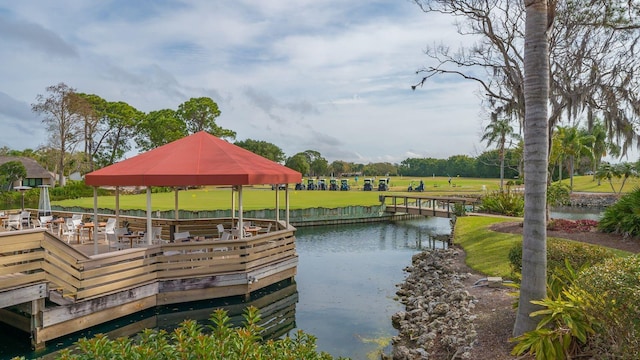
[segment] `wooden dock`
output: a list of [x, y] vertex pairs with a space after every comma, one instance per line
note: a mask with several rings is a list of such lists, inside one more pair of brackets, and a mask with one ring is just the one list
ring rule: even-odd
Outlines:
[[[155, 306], [242, 295], [247, 296], [257, 290], [286, 279], [292, 279], [296, 273], [298, 258], [295, 248], [295, 229], [278, 222], [275, 231], [243, 239], [195, 241], [154, 245], [88, 256], [44, 229], [0, 232], [0, 320], [30, 334], [33, 348], [42, 348], [47, 341]], [[201, 223], [211, 223], [211, 219], [200, 219]]]
[[397, 214], [407, 214], [438, 217], [451, 218], [456, 212], [456, 207], [461, 206], [465, 208], [468, 206], [474, 207], [478, 200], [474, 198], [448, 197], [438, 197], [399, 195], [380, 195], [380, 199], [381, 203], [385, 204], [385, 212]]

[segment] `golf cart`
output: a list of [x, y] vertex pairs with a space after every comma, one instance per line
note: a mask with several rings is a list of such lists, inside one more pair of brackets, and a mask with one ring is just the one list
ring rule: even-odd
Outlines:
[[331, 191], [337, 191], [338, 189], [338, 187], [337, 180], [332, 178], [331, 180], [330, 178], [330, 182], [329, 189]]
[[348, 179], [341, 179], [341, 183], [340, 188], [341, 191], [346, 191], [350, 190], [350, 187], [348, 183]]
[[389, 189], [389, 179], [387, 178], [381, 178], [380, 180], [379, 178], [378, 191], [388, 191]]
[[326, 184], [325, 179], [319, 179], [318, 182], [317, 186], [317, 190], [327, 190], [327, 188]]
[[314, 179], [310, 178], [307, 181], [307, 190], [316, 190], [317, 188], [317, 186]]
[[[277, 185], [278, 189], [279, 190], [286, 190], [287, 185], [285, 184], [279, 184]], [[271, 187], [272, 190], [275, 190], [276, 187], [277, 186], [272, 184]]]
[[372, 191], [373, 187], [372, 180], [373, 179], [367, 178], [365, 180], [364, 178], [364, 183], [363, 190], [366, 191]]
[[302, 183], [296, 183], [295, 188], [295, 190], [305, 190], [305, 185]]
[[424, 190], [424, 183], [421, 179], [419, 185], [414, 188], [414, 185], [413, 180], [410, 184], [408, 188], [409, 193], [410, 192], [414, 191], [419, 192], [423, 192]]

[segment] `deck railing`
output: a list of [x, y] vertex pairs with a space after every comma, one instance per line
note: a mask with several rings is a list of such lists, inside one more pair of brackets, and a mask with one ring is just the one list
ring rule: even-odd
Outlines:
[[50, 290], [57, 290], [63, 299], [73, 302], [89, 299], [159, 281], [175, 279], [193, 279], [223, 275], [244, 274], [267, 264], [281, 262], [291, 258], [296, 258], [294, 228], [289, 228], [247, 238], [222, 241], [218, 240], [195, 241], [157, 245], [129, 249], [90, 256], [84, 254], [45, 230], [39, 229], [5, 232], [0, 233], [0, 291], [41, 282], [47, 282]]

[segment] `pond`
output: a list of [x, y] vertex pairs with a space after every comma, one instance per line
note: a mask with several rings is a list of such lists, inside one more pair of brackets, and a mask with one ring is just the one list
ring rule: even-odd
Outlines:
[[[443, 247], [451, 229], [448, 218], [426, 218], [405, 221], [302, 228], [297, 231], [298, 272], [293, 285], [285, 284], [273, 289], [273, 296], [282, 296], [264, 308], [269, 312], [274, 335], [291, 334], [300, 329], [317, 337], [318, 349], [334, 355], [362, 359], [383, 350], [388, 353], [390, 338], [398, 333], [391, 325], [391, 315], [404, 307], [395, 300], [396, 285], [402, 282], [406, 276], [403, 269], [411, 264], [411, 256], [427, 247]], [[205, 320], [214, 308], [225, 305], [231, 307], [229, 311], [240, 315], [243, 305], [237, 300], [224, 300], [194, 303], [146, 311], [49, 343], [45, 353], [68, 347], [79, 337], [112, 331], [116, 334], [125, 334], [133, 329], [148, 327], [170, 329], [185, 318]], [[24, 355], [30, 358], [43, 355], [28, 351], [29, 341], [26, 335], [2, 325], [0, 329], [0, 359], [9, 359], [13, 356]]]

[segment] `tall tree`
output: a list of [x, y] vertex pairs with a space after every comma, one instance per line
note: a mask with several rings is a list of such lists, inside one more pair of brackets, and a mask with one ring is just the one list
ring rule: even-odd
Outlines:
[[306, 157], [303, 153], [298, 153], [291, 157], [286, 160], [285, 166], [291, 169], [295, 170], [299, 172], [304, 176], [309, 173], [310, 167]]
[[58, 169], [58, 181], [61, 186], [65, 186], [65, 157], [68, 152], [72, 151], [81, 139], [82, 122], [75, 112], [73, 103], [75, 90], [63, 83], [47, 87], [48, 96], [39, 94], [36, 98], [36, 103], [32, 104], [32, 111], [44, 116], [42, 121], [47, 131], [50, 136], [49, 141], [51, 145], [59, 150]]
[[176, 112], [177, 118], [184, 122], [188, 133], [191, 134], [201, 131], [205, 131], [217, 137], [234, 140], [236, 136], [235, 131], [219, 127], [214, 120], [221, 114], [217, 104], [211, 98], [205, 97], [198, 98], [192, 98], [181, 104]]
[[[621, 4], [627, 4], [635, 10], [628, 13], [637, 14], [638, 1], [619, 0], [603, 1], [589, 0], [548, 0], [553, 2], [554, 14], [559, 20], [548, 33], [550, 47], [551, 73], [549, 112], [550, 131], [563, 119], [575, 119], [584, 113], [589, 128], [596, 115], [604, 119], [610, 137], [621, 144], [623, 154], [630, 145], [639, 139], [634, 126], [640, 116], [637, 91], [640, 81], [640, 61], [637, 31], [628, 26], [603, 27], [602, 3], [607, 3], [607, 18], [622, 16]], [[442, 75], [452, 75], [475, 81], [481, 88], [483, 104], [493, 116], [509, 117], [522, 123], [525, 113], [523, 68], [524, 20], [524, 2], [508, 0], [414, 0], [423, 11], [449, 14], [459, 19], [456, 23], [459, 34], [475, 36], [475, 43], [455, 51], [445, 44], [427, 48], [426, 54], [436, 63], [418, 71], [424, 76], [414, 89], [432, 77]]]
[[511, 138], [517, 135], [514, 131], [511, 121], [507, 118], [500, 119], [496, 118], [490, 124], [485, 127], [483, 135], [481, 139], [482, 141], [486, 141], [488, 146], [495, 144], [498, 151], [500, 166], [500, 191], [503, 191], [505, 160], [505, 152], [507, 145], [507, 141]]
[[187, 135], [187, 130], [184, 122], [178, 119], [175, 110], [167, 109], [153, 111], [144, 116], [138, 125], [135, 140], [139, 149], [143, 151], [147, 151], [166, 144], [184, 137]]
[[103, 167], [114, 163], [122, 159], [127, 152], [131, 150], [132, 146], [131, 140], [135, 135], [140, 123], [142, 122], [146, 115], [132, 106], [124, 102], [118, 101], [114, 102], [107, 102], [104, 109], [101, 112], [102, 121], [105, 126], [96, 141], [96, 147], [94, 155], [95, 160], [98, 166]]
[[551, 15], [556, 9], [548, 7], [548, 0], [524, 0], [526, 12], [524, 63], [524, 84], [525, 106], [524, 139], [525, 205], [523, 234], [522, 278], [518, 309], [513, 332], [516, 337], [536, 328], [537, 320], [529, 315], [540, 308], [530, 301], [542, 299], [546, 296], [546, 283], [547, 279], [546, 266], [546, 200], [549, 136], [548, 109], [550, 76], [549, 69], [549, 44], [547, 36], [553, 21]]
[[286, 158], [284, 152], [279, 147], [274, 144], [264, 141], [249, 139], [242, 141], [237, 141], [233, 144], [250, 151], [256, 154], [278, 163], [282, 163]]
[[82, 135], [84, 147], [83, 153], [84, 157], [82, 173], [94, 170], [94, 165], [93, 156], [96, 144], [95, 145], [94, 137], [98, 130], [100, 123], [100, 116], [97, 110], [100, 105], [105, 102], [103, 99], [96, 95], [80, 93], [73, 94], [71, 103], [74, 111], [82, 121]]

